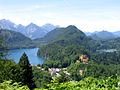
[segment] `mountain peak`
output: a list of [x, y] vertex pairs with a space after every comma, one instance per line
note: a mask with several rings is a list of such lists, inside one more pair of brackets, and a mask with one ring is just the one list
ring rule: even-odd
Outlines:
[[55, 25], [48, 23], [44, 24], [46, 25], [42, 25], [44, 26], [48, 25], [53, 26]]
[[21, 33], [28, 37], [33, 38], [31, 39], [37, 38], [41, 38], [42, 37], [49, 32], [56, 28], [58, 26], [51, 25], [53, 24], [48, 23], [42, 26], [41, 27], [37, 25], [32, 22], [26, 26], [21, 25], [23, 24], [17, 24], [19, 25], [15, 24], [9, 20], [5, 19], [1, 19], [0, 22], [0, 29], [8, 29], [6, 30], [16, 31]]
[[107, 30], [103, 30], [100, 32], [109, 32]]
[[14, 23], [9, 20], [3, 19], [2, 20], [1, 18], [0, 23], [3, 23], [6, 24], [4, 23], [9, 24], [16, 25]]
[[29, 26], [37, 26], [37, 25], [31, 22], [31, 23], [27, 25]]
[[9, 20], [3, 19], [1, 19], [0, 22], [4, 22], [8, 21], [9, 23]]
[[98, 34], [111, 34], [112, 36], [112, 33], [104, 30], [97, 33]]
[[18, 24], [17, 27], [25, 27], [21, 24]]
[[39, 26], [33, 23], [31, 23], [25, 27], [28, 28], [38, 28], [36, 29], [41, 28]]
[[51, 28], [55, 27], [53, 24], [47, 23], [43, 25], [42, 28]]
[[82, 39], [86, 38], [86, 36], [83, 32], [76, 28], [78, 27], [71, 25], [65, 28], [57, 28], [47, 33], [47, 35], [45, 35], [42, 39], [38, 39], [35, 41], [41, 42], [45, 44], [47, 44], [53, 42], [62, 41], [60, 40], [65, 41], [69, 41], [69, 40], [77, 42], [77, 41], [81, 41]]
[[42, 28], [48, 32], [53, 30], [59, 26], [55, 26], [52, 24], [48, 23], [44, 25], [40, 28]]
[[3, 19], [1, 20], [0, 21], [0, 26], [2, 29], [15, 30], [15, 24], [12, 22], [8, 20], [4, 19]]
[[73, 29], [79, 29], [77, 27], [73, 25], [71, 25], [67, 26], [67, 29], [70, 29], [68, 28]]

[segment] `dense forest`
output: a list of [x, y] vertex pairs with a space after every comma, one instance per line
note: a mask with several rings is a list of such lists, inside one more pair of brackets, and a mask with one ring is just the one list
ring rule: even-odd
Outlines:
[[[65, 31], [67, 28], [68, 32], [65, 35], [67, 36], [74, 32], [75, 33], [71, 35], [68, 41], [66, 38], [67, 37], [62, 38], [61, 40], [55, 41], [54, 42], [43, 46], [39, 49], [38, 54], [38, 55], [42, 55], [46, 60], [44, 64], [45, 65], [51, 67], [67, 67], [78, 60], [81, 55], [88, 55], [86, 56], [90, 59], [88, 60], [95, 62], [99, 64], [118, 64], [120, 63], [119, 56], [120, 58], [119, 44], [120, 46], [119, 38], [108, 40], [94, 40], [89, 37], [88, 37], [81, 31], [82, 32], [78, 32], [78, 28], [77, 30], [75, 26], [69, 26], [69, 30], [68, 27], [62, 30]], [[61, 35], [57, 36], [55, 37], [57, 38], [61, 38]], [[57, 30], [53, 32], [57, 32]]]

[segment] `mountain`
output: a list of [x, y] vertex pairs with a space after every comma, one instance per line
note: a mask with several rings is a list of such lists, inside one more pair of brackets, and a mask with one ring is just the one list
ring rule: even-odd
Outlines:
[[55, 26], [51, 24], [46, 24], [42, 26], [39, 26], [33, 23], [28, 24], [30, 25], [24, 26], [21, 24], [17, 25], [10, 21], [5, 19], [1, 19], [3, 20], [0, 20], [0, 27], [1, 29], [5, 29], [19, 32], [32, 39], [40, 38], [44, 36], [50, 31], [56, 28], [57, 27], [59, 26]]
[[59, 27], [60, 26], [55, 26], [51, 24], [48, 23], [40, 27], [43, 29], [47, 32], [50, 32], [51, 30], [55, 30], [54, 29]]
[[1, 20], [0, 21], [0, 28], [3, 29], [14, 30], [15, 32], [16, 28], [15, 29], [16, 25], [12, 22], [8, 20], [3, 19]]
[[42, 44], [40, 43], [45, 44], [51, 43], [62, 40], [67, 41], [76, 39], [77, 41], [79, 38], [83, 38], [87, 36], [86, 35], [76, 27], [72, 25], [69, 26], [65, 28], [57, 28], [47, 33], [43, 38], [35, 39], [34, 41], [39, 44], [39, 43]]
[[[38, 55], [42, 56], [45, 60], [43, 66], [53, 67], [57, 68], [55, 67], [65, 68], [71, 65], [71, 63], [76, 63], [74, 62], [78, 61], [81, 56], [81, 55], [85, 55], [90, 61], [94, 61], [96, 63], [100, 63], [108, 65], [111, 64], [116, 64], [120, 63], [119, 57], [120, 55], [119, 51], [120, 45], [120, 38], [115, 38], [113, 34], [110, 32], [105, 31], [97, 32], [94, 33], [92, 39], [89, 37], [88, 37], [81, 31], [76, 27], [72, 25], [69, 26], [65, 28], [58, 28], [53, 30], [46, 35], [45, 36], [44, 38], [37, 40], [42, 42], [39, 45], [42, 43], [44, 43], [45, 44], [41, 46], [38, 52]], [[101, 52], [103, 53], [99, 52], [103, 50], [107, 51], [105, 52]], [[79, 62], [81, 62], [80, 60]]]
[[0, 37], [3, 38], [4, 43], [4, 47], [5, 45], [8, 49], [15, 48], [23, 48], [34, 47], [34, 44], [33, 44], [31, 39], [18, 32], [8, 30], [4, 29], [0, 29]]
[[120, 31], [111, 32], [105, 31], [94, 31], [96, 32], [91, 33], [93, 32], [83, 32], [87, 35], [85, 36], [90, 36], [94, 39], [99, 40], [103, 40], [112, 39], [120, 37]]
[[92, 32], [83, 32], [87, 35], [85, 36], [91, 36]]
[[17, 31], [25, 35], [26, 35], [26, 33], [25, 26], [24, 26], [21, 24], [20, 24], [16, 26]]
[[115, 37], [113, 33], [111, 32], [105, 31], [101, 31], [99, 32], [95, 32], [90, 35], [94, 40], [105, 40], [114, 39]]
[[31, 23], [30, 25], [29, 23], [29, 25], [25, 27], [26, 32], [27, 30], [26, 36], [28, 36], [28, 37], [33, 39], [40, 38], [44, 37], [46, 34], [56, 28], [58, 26], [55, 26], [51, 24], [46, 24], [42, 26], [41, 27], [36, 25], [36, 24]]
[[40, 29], [41, 28], [33, 23], [31, 23], [25, 27], [26, 30], [28, 35]]
[[117, 31], [115, 32], [112, 33], [117, 37], [120, 37], [120, 31]]
[[94, 46], [96, 45], [96, 42], [90, 38], [89, 38], [80, 30], [75, 26], [71, 25], [65, 28], [57, 28], [53, 30], [46, 35], [44, 35], [46, 36], [40, 39], [37, 39], [35, 40], [40, 47], [41, 44], [40, 50], [39, 48], [38, 55], [39, 55], [45, 59], [44, 65], [47, 65], [49, 67], [60, 67], [64, 68], [68, 66], [73, 62], [74, 62], [78, 59], [80, 55], [85, 54], [89, 55], [90, 51], [94, 50]]
[[26, 36], [27, 36], [32, 39], [39, 38], [43, 37], [46, 33], [46, 31], [40, 27], [33, 23], [31, 23], [25, 27], [26, 32]]

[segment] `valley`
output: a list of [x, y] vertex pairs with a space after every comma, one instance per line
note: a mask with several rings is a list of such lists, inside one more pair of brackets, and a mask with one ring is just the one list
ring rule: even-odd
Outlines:
[[120, 0], [0, 0], [0, 90], [120, 90], [120, 24]]
[[[78, 29], [75, 25], [70, 25], [66, 27], [61, 27], [53, 28], [45, 25], [45, 27], [50, 28], [50, 29], [41, 33], [41, 28], [38, 26], [32, 23], [26, 27], [28, 29], [20, 29], [23, 30], [28, 32], [29, 33], [25, 34], [24, 35], [22, 31], [17, 31], [13, 28], [15, 30], [10, 30], [10, 28], [6, 27], [6, 30], [1, 24], [0, 22], [1, 27], [0, 32], [0, 41], [1, 39], [0, 49], [6, 51], [8, 55], [6, 58], [2, 58], [4, 57], [4, 53], [0, 53], [0, 67], [5, 69], [0, 69], [0, 78], [1, 76], [0, 82], [7, 83], [2, 81], [7, 80], [13, 80], [13, 82], [18, 82], [17, 85], [22, 80], [23, 84], [28, 86], [26, 88], [32, 88], [33, 83], [37, 88], [34, 90], [38, 90], [51, 89], [52, 87], [56, 88], [52, 90], [64, 90], [60, 88], [63, 87], [67, 88], [70, 86], [70, 87], [75, 86], [76, 90], [77, 90], [77, 85], [80, 85], [79, 89], [86, 89], [94, 90], [97, 88], [103, 88], [103, 90], [107, 88], [111, 89], [115, 87], [115, 89], [119, 87], [118, 83], [120, 75], [120, 41], [120, 37], [115, 35], [111, 32], [105, 31], [97, 32], [92, 34], [86, 35], [83, 31]], [[27, 75], [23, 77], [21, 78], [22, 73], [27, 73], [25, 72], [20, 70], [25, 68], [30, 68], [25, 71], [30, 70], [32, 76], [28, 76]], [[25, 84], [24, 80], [28, 80], [35, 80], [30, 83]], [[89, 87], [86, 86], [88, 82], [92, 82], [88, 85]], [[94, 88], [95, 89], [90, 89], [93, 87], [92, 84], [94, 84]], [[110, 83], [114, 86], [109, 85], [110, 81], [113, 81]], [[5, 25], [5, 23], [4, 22], [4, 27], [10, 25]], [[31, 37], [28, 35], [32, 34], [33, 36]], [[106, 83], [99, 83], [103, 81]], [[99, 85], [103, 85], [103, 87], [101, 86], [97, 86]], [[27, 76], [29, 78], [25, 79], [26, 77]], [[21, 86], [24, 88], [26, 87], [25, 86]], [[11, 84], [8, 86], [11, 87]], [[29, 79], [30, 77], [33, 79]], [[86, 85], [82, 84], [86, 83]], [[21, 24], [20, 27], [22, 28]], [[6, 76], [3, 75], [6, 74]]]

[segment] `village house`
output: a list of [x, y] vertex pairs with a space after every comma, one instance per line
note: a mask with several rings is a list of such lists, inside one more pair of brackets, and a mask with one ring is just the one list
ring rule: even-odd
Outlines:
[[87, 63], [89, 58], [88, 57], [87, 55], [81, 55], [79, 58], [80, 61], [86, 64]]
[[51, 75], [57, 75], [57, 73], [58, 73], [62, 70], [58, 68], [49, 68], [48, 71], [49, 71]]

